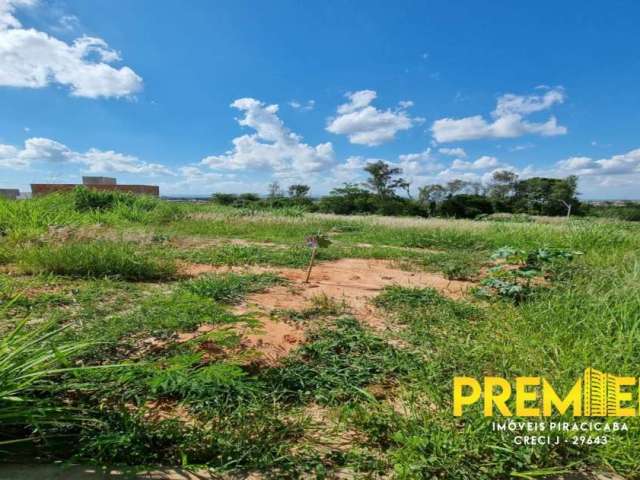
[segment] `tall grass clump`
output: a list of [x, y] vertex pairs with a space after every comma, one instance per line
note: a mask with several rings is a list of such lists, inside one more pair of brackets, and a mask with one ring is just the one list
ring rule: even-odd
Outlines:
[[78, 225], [84, 223], [88, 223], [89, 219], [83, 217], [83, 215], [75, 210], [68, 194], [53, 194], [47, 196], [21, 201], [11, 201], [0, 198], [0, 235], [9, 237], [18, 240], [39, 235], [53, 225]]
[[190, 292], [203, 297], [211, 299], [217, 302], [232, 304], [240, 302], [247, 294], [259, 292], [266, 290], [270, 286], [283, 283], [283, 279], [272, 273], [252, 274], [243, 275], [231, 273], [223, 275], [207, 275], [184, 283], [183, 288]]
[[152, 252], [139, 253], [131, 244], [106, 241], [95, 241], [93, 242], [72, 242], [59, 245], [44, 245], [25, 250], [20, 256], [19, 264], [26, 273], [50, 273], [75, 277], [110, 277], [133, 281], [158, 280], [170, 278], [176, 274], [176, 266], [174, 261], [161, 255], [152, 255]]
[[70, 342], [58, 341], [63, 328], [54, 328], [48, 323], [34, 329], [26, 328], [27, 319], [23, 319], [11, 330], [0, 338], [0, 450], [4, 450], [8, 445], [32, 441], [40, 429], [73, 423], [79, 419], [79, 414], [62, 404], [52, 400], [52, 392], [57, 388], [53, 382], [54, 376], [68, 370], [71, 358], [89, 347], [88, 343], [74, 341]]
[[164, 223], [179, 219], [183, 214], [182, 210], [178, 204], [167, 202], [151, 196], [143, 195], [136, 195], [126, 192], [93, 190], [79, 185], [73, 192], [73, 203], [76, 211], [90, 213], [107, 223], [116, 224], [123, 221], [127, 222], [148, 224], [153, 223]]

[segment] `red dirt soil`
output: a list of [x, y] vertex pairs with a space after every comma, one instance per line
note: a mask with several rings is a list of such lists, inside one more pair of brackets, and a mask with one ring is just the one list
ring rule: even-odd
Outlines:
[[275, 309], [303, 310], [312, 306], [314, 298], [325, 296], [339, 303], [343, 303], [356, 317], [377, 329], [385, 329], [385, 322], [370, 301], [388, 285], [398, 285], [406, 287], [434, 288], [444, 296], [455, 299], [463, 297], [474, 284], [466, 281], [449, 280], [440, 275], [426, 272], [415, 272], [397, 269], [392, 262], [385, 260], [359, 259], [341, 259], [336, 261], [319, 263], [313, 269], [309, 283], [304, 283], [306, 271], [302, 269], [253, 267], [220, 267], [198, 264], [184, 265], [182, 270], [186, 275], [195, 276], [210, 272], [274, 272], [291, 281], [291, 286], [276, 286], [262, 293], [250, 295], [242, 305], [235, 310], [239, 313], [256, 312], [267, 315]]

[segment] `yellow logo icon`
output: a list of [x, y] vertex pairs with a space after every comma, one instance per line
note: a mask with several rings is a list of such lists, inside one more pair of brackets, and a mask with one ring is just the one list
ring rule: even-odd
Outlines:
[[[465, 406], [473, 405], [482, 399], [484, 416], [493, 416], [496, 409], [501, 416], [515, 416], [527, 417], [550, 416], [555, 413], [562, 415], [571, 409], [572, 415], [593, 417], [612, 416], [636, 416], [637, 410], [629, 405], [633, 400], [632, 386], [638, 386], [638, 378], [617, 376], [616, 376], [589, 367], [562, 398], [547, 380], [541, 377], [515, 377], [515, 390], [509, 381], [501, 377], [484, 377], [482, 384], [473, 377], [454, 377], [453, 386], [453, 416], [461, 416]], [[506, 404], [515, 395], [515, 412]]]

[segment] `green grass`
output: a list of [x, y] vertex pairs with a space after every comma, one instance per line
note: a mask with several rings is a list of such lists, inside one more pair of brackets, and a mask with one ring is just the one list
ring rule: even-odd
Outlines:
[[83, 242], [66, 243], [59, 245], [45, 245], [33, 247], [20, 253], [19, 264], [26, 273], [49, 273], [77, 277], [114, 277], [134, 281], [157, 280], [168, 279], [174, 276], [176, 272], [176, 265], [169, 259], [137, 251], [132, 245], [120, 242], [101, 241]]
[[402, 371], [404, 358], [400, 352], [361, 326], [358, 321], [351, 317], [339, 317], [334, 329], [319, 328], [310, 337], [310, 343], [304, 346], [288, 359], [283, 367], [275, 372], [272, 382], [277, 390], [282, 391], [300, 401], [312, 401], [322, 404], [329, 404], [333, 405], [365, 398], [367, 394], [361, 389], [366, 385], [381, 381], [392, 381], [397, 374]]
[[[26, 294], [0, 314], [0, 331], [9, 332], [18, 321], [28, 319], [24, 332], [37, 331], [39, 325], [66, 326], [53, 345], [93, 343], [93, 347], [75, 359], [85, 365], [136, 364], [124, 369], [96, 369], [59, 375], [48, 393], [29, 393], [29, 397], [55, 397], [90, 414], [91, 424], [53, 429], [63, 436], [61, 451], [50, 443], [34, 445], [35, 456], [112, 464], [206, 465], [221, 474], [241, 475], [256, 470], [268, 478], [331, 478], [344, 472], [358, 478], [392, 477], [402, 479], [505, 479], [520, 474], [536, 478], [561, 470], [614, 470], [627, 478], [640, 477], [640, 423], [637, 418], [624, 419], [632, 430], [627, 434], [610, 436], [608, 445], [596, 447], [552, 446], [524, 447], [514, 445], [510, 434], [495, 433], [476, 407], [456, 419], [451, 412], [452, 378], [456, 375], [544, 376], [563, 391], [589, 366], [619, 375], [640, 376], [640, 226], [632, 223], [578, 219], [561, 223], [404, 219], [242, 211], [209, 205], [176, 205], [156, 200], [116, 201], [107, 206], [80, 208], [67, 196], [55, 196], [23, 202], [0, 202], [0, 265], [0, 301], [6, 302], [23, 290]], [[347, 315], [337, 299], [322, 299], [303, 311], [275, 311], [273, 317], [306, 329], [306, 342], [276, 365], [258, 364], [242, 353], [242, 338], [233, 327], [259, 324], [255, 318], [233, 315], [230, 306], [283, 281], [273, 274], [216, 274], [185, 281], [175, 278], [175, 260], [231, 266], [252, 265], [304, 268], [311, 257], [303, 238], [317, 232], [328, 233], [333, 244], [319, 251], [318, 262], [350, 257], [392, 260], [408, 268], [438, 272], [451, 279], [474, 279], [490, 265], [491, 252], [506, 246], [529, 253], [545, 247], [585, 253], [572, 259], [539, 268], [547, 276], [546, 285], [517, 303], [504, 298], [451, 300], [428, 288], [389, 286], [373, 302], [392, 329], [376, 332]], [[72, 225], [76, 230], [99, 222], [123, 237], [135, 230], [172, 240], [150, 245], [102, 240], [45, 244], [41, 241], [49, 226]], [[191, 421], [149, 419], [154, 404], [182, 409]], [[177, 342], [179, 333], [194, 331], [204, 324], [216, 329], [190, 341]], [[206, 247], [184, 248], [173, 238], [200, 237]], [[309, 409], [325, 410], [328, 419], [313, 427]], [[229, 239], [243, 239], [257, 244], [234, 244]], [[39, 358], [35, 344], [28, 352]], [[154, 349], [144, 342], [161, 342]]]
[[[203, 263], [215, 265], [229, 265], [233, 266], [250, 265], [265, 265], [301, 268], [308, 264], [311, 256], [311, 250], [304, 246], [292, 246], [283, 248], [253, 245], [248, 246], [227, 244], [212, 248], [178, 253], [178, 257], [197, 263]], [[317, 258], [320, 260], [336, 258], [322, 249]]]
[[[78, 424], [86, 420], [80, 412], [56, 399], [53, 394], [56, 380], [64, 370], [73, 370], [72, 360], [81, 352], [89, 349], [92, 343], [60, 341], [62, 329], [48, 322], [33, 329], [26, 328], [26, 319], [19, 322], [0, 338], [0, 450], [10, 455], [13, 447], [43, 440], [49, 431], [57, 427]], [[9, 308], [11, 304], [7, 302], [1, 309]]]
[[214, 274], [203, 276], [198, 278], [184, 283], [182, 287], [186, 290], [202, 297], [209, 298], [217, 302], [229, 304], [237, 303], [244, 299], [247, 294], [259, 292], [263, 291], [271, 286], [284, 283], [283, 279], [272, 273], [254, 274]]

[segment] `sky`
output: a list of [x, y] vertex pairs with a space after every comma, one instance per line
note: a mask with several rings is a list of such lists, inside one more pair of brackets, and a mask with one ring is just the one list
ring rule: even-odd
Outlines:
[[522, 177], [578, 175], [580, 196], [589, 199], [640, 199], [640, 1], [624, 1], [402, 1], [187, 0], [0, 0], [0, 188], [16, 187], [29, 192], [31, 182], [79, 183], [81, 175], [115, 175], [119, 183], [158, 184], [163, 195], [207, 195], [213, 192], [266, 192], [270, 182], [310, 184], [312, 195], [322, 195], [345, 182], [363, 181], [365, 163], [381, 159], [402, 169], [414, 193], [422, 186], [458, 178], [486, 183], [495, 170], [508, 169]]

